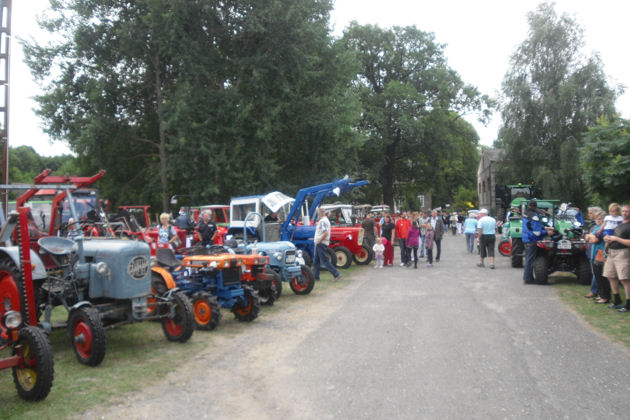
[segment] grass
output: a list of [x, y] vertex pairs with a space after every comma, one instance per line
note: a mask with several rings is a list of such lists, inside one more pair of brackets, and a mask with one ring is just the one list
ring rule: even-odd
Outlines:
[[[64, 329], [54, 330], [50, 336], [54, 353], [55, 375], [52, 389], [46, 400], [39, 402], [25, 402], [18, 396], [14, 386], [11, 370], [0, 371], [0, 419], [22, 419], [28, 417], [44, 419], [57, 419], [81, 412], [127, 393], [141, 391], [147, 384], [173, 370], [175, 361], [193, 357], [210, 344], [215, 336], [230, 337], [256, 328], [256, 320], [252, 324], [236, 322], [228, 309], [222, 308], [223, 319], [215, 331], [196, 331], [188, 342], [184, 344], [170, 342], [166, 340], [159, 322], [148, 322], [129, 325], [107, 331], [107, 349], [105, 359], [99, 367], [88, 367], [78, 363]], [[272, 307], [264, 306], [260, 315], [270, 316], [301, 299], [310, 297], [293, 295], [288, 283], [283, 283], [283, 295]], [[347, 285], [347, 281], [333, 282], [330, 274], [324, 270], [310, 295], [316, 296], [324, 294], [330, 289], [340, 289]], [[54, 315], [63, 321], [67, 318], [62, 308], [56, 308]], [[343, 272], [345, 278], [361, 268], [354, 265]], [[8, 349], [0, 352], [0, 359], [10, 355]]]
[[[587, 299], [583, 297], [590, 292], [590, 286], [580, 285], [575, 283], [574, 279], [556, 279], [554, 286], [558, 293], [562, 301], [575, 311], [589, 324], [612, 340], [624, 345], [630, 350], [630, 314], [622, 314], [613, 309], [608, 308], [608, 304], [597, 304], [593, 303], [593, 299]], [[625, 302], [623, 287], [620, 286], [620, 292], [623, 302]]]

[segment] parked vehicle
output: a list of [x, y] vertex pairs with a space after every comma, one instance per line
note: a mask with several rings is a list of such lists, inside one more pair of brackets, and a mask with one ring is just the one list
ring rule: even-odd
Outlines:
[[351, 265], [352, 261], [359, 265], [366, 265], [370, 263], [373, 258], [373, 253], [367, 243], [364, 243], [364, 230], [359, 226], [355, 226], [353, 218], [353, 205], [345, 204], [336, 203], [320, 206], [328, 212], [331, 223], [331, 234], [329, 247], [332, 248], [335, 253], [337, 267], [342, 268], [347, 268]]

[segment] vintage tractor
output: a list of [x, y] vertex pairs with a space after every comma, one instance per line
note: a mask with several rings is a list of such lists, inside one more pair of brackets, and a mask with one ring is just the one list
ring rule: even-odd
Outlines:
[[[28, 208], [19, 207], [16, 213], [12, 213], [6, 222], [0, 209], [0, 219], [2, 223], [2, 230], [0, 234], [0, 243], [9, 243], [13, 229], [17, 228], [18, 243], [16, 247], [8, 246], [3, 248], [7, 254], [0, 260], [0, 352], [6, 349], [10, 349], [11, 355], [0, 359], [0, 369], [12, 368], [14, 383], [21, 398], [28, 401], [36, 401], [45, 399], [51, 390], [54, 376], [54, 367], [53, 352], [47, 334], [37, 326], [37, 314], [35, 294], [33, 282], [33, 269], [31, 262], [36, 255], [30, 250], [28, 232]], [[21, 271], [17, 267], [24, 267]]]
[[329, 247], [335, 252], [335, 256], [336, 266], [340, 268], [347, 268], [351, 265], [352, 261], [359, 265], [366, 265], [370, 263], [373, 258], [373, 253], [368, 244], [363, 242], [364, 234], [364, 229], [359, 226], [354, 225], [352, 216], [353, 206], [348, 204], [337, 204], [324, 205], [320, 206], [325, 209], [331, 222], [331, 234]]
[[[33, 278], [35, 284], [36, 316], [47, 330], [58, 327], [66, 327], [77, 358], [83, 364], [95, 366], [101, 363], [105, 356], [106, 346], [105, 330], [120, 325], [147, 320], [160, 320], [166, 337], [171, 341], [186, 342], [194, 332], [194, 318], [190, 302], [182, 292], [174, 288], [157, 292], [152, 291], [149, 246], [141, 242], [99, 237], [89, 238], [79, 235], [75, 240], [54, 236], [39, 237], [36, 244], [39, 254], [32, 254]], [[61, 184], [57, 188], [67, 197], [71, 214], [81, 224], [74, 208], [74, 200], [71, 192], [75, 187], [71, 178], [46, 175], [38, 181], [49, 188], [51, 183]], [[14, 251], [10, 247], [0, 248], [0, 260], [5, 259], [14, 271], [19, 267]], [[52, 308], [62, 305], [68, 312], [67, 323], [52, 324]], [[33, 184], [23, 196], [30, 194], [43, 186]]]
[[[534, 279], [537, 284], [547, 284], [549, 274], [556, 272], [569, 272], [575, 274], [579, 283], [586, 285], [590, 284], [592, 277], [591, 267], [586, 255], [586, 243], [584, 238], [583, 223], [576, 218], [578, 210], [564, 203], [559, 206], [554, 206], [553, 223], [554, 231], [552, 235], [545, 236], [543, 240], [537, 242], [537, 250], [533, 268]], [[539, 209], [542, 201], [538, 201]], [[557, 200], [543, 200], [551, 202]]]
[[157, 264], [152, 270], [154, 281], [163, 283], [167, 285], [175, 285], [190, 297], [194, 310], [196, 326], [200, 329], [211, 330], [217, 326], [221, 318], [220, 307], [231, 309], [238, 321], [252, 321], [257, 318], [260, 310], [260, 302], [258, 294], [251, 286], [242, 284], [241, 280], [242, 266], [242, 260], [232, 253], [227, 253], [221, 245], [217, 254], [184, 255], [181, 261], [175, 257], [175, 253], [168, 247], [157, 248]]

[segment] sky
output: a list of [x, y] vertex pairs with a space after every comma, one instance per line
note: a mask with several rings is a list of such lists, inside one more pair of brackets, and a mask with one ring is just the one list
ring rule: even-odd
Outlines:
[[[383, 28], [412, 25], [421, 30], [434, 33], [438, 43], [446, 44], [445, 53], [449, 66], [458, 72], [464, 81], [477, 87], [481, 93], [496, 97], [500, 95], [501, 83], [509, 67], [509, 58], [519, 44], [527, 38], [528, 27], [525, 14], [536, 9], [539, 0], [453, 0], [446, 2], [419, 0], [335, 0], [335, 8], [331, 14], [331, 24], [334, 35], [339, 36], [353, 19], [361, 24], [376, 24]], [[13, 0], [11, 58], [11, 75], [9, 142], [11, 146], [30, 145], [40, 154], [48, 156], [71, 152], [64, 144], [59, 142], [51, 143], [42, 129], [42, 124], [33, 111], [37, 104], [31, 98], [40, 92], [23, 60], [23, 54], [16, 38], [32, 38], [44, 43], [51, 36], [38, 28], [35, 18], [45, 12], [49, 0]], [[630, 2], [626, 0], [556, 0], [556, 12], [570, 14], [584, 30], [585, 54], [600, 54], [604, 70], [612, 85], [621, 84], [630, 87], [630, 56], [627, 52], [627, 44], [630, 39], [630, 26], [627, 22], [630, 11]], [[500, 115], [496, 114], [489, 125], [484, 127], [473, 115], [464, 117], [477, 129], [481, 144], [491, 147], [501, 123]], [[617, 108], [623, 118], [630, 118], [630, 92], [618, 97]]]

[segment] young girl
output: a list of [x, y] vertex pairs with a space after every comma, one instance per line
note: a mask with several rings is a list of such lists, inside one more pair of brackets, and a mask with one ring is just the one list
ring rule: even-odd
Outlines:
[[431, 223], [427, 223], [426, 226], [425, 247], [426, 251], [427, 259], [428, 260], [427, 267], [432, 267], [433, 256], [432, 252], [435, 234], [432, 228]]
[[375, 268], [381, 268], [383, 267], [384, 257], [384, 253], [385, 247], [382, 242], [382, 239], [379, 235], [375, 240], [375, 244], [373, 245], [373, 249], [375, 257]]
[[[410, 250], [411, 255], [411, 259], [414, 263], [414, 268], [417, 268], [418, 255], [417, 254], [418, 249], [420, 240], [420, 224], [418, 220], [419, 216], [417, 212], [414, 212], [412, 218], [412, 222], [407, 234], [406, 243], [407, 248]], [[410, 265], [410, 262], [407, 264]]]
[[605, 216], [603, 230], [601, 235], [597, 235], [601, 237], [614, 234], [614, 230], [617, 226], [623, 222], [623, 218], [620, 214], [620, 208], [619, 204], [615, 203], [611, 203], [608, 209], [609, 210], [609, 214]]

